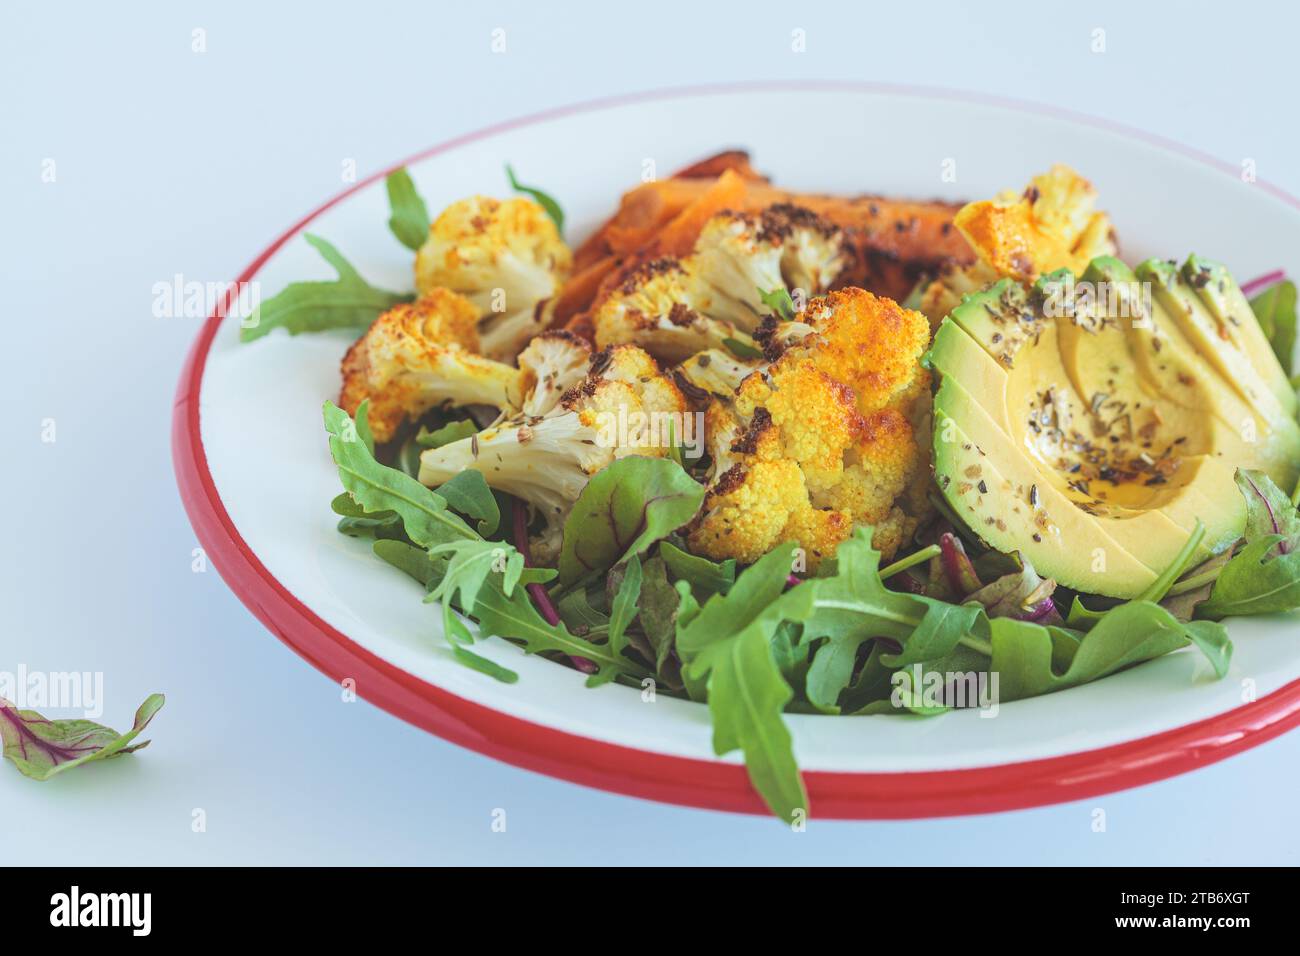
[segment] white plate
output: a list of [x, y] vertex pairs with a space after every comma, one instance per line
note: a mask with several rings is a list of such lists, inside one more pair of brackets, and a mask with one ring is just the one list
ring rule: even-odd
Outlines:
[[[1199, 253], [1225, 262], [1240, 279], [1297, 263], [1281, 260], [1300, 246], [1300, 212], [1276, 191], [1160, 143], [1072, 118], [949, 94], [810, 85], [682, 92], [593, 105], [511, 124], [463, 140], [411, 164], [410, 170], [432, 213], [468, 193], [506, 194], [503, 163], [559, 198], [568, 214], [568, 236], [575, 244], [612, 210], [621, 193], [640, 180], [649, 161], [661, 175], [726, 146], [742, 145], [778, 185], [799, 190], [976, 199], [1022, 183], [1055, 162], [1067, 162], [1091, 180], [1115, 223], [1126, 260]], [[587, 691], [581, 674], [523, 654], [498, 638], [479, 644], [479, 652], [520, 673], [520, 682], [508, 686], [456, 664], [445, 649], [435, 612], [421, 603], [418, 587], [372, 555], [368, 543], [338, 535], [328, 502], [340, 491], [321, 420], [321, 402], [338, 397], [338, 364], [349, 338], [337, 335], [270, 336], [247, 345], [239, 343], [237, 317], [221, 321], [205, 357], [197, 359], [200, 443], [220, 505], [257, 564], [329, 628], [422, 682], [498, 713], [581, 738], [677, 757], [713, 762], [708, 714], [702, 706], [661, 696], [648, 705], [634, 689], [611, 685]], [[1007, 705], [991, 720], [972, 710], [935, 719], [787, 717], [804, 770], [857, 774], [960, 770], [1059, 757], [1121, 745], [1226, 714], [1300, 679], [1296, 620], [1256, 619], [1231, 622], [1235, 652], [1229, 676], [1218, 681], [1197, 651], [1183, 651], [1078, 689]], [[331, 240], [370, 282], [396, 290], [412, 287], [411, 254], [388, 233], [386, 196], [382, 179], [364, 184], [312, 219], [306, 230]], [[289, 282], [333, 275], [314, 250], [295, 236], [272, 253], [254, 275], [267, 298]]]

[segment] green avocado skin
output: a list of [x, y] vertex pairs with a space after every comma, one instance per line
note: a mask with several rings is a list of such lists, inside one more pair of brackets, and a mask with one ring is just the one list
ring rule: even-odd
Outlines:
[[[1133, 376], [1121, 385], [1190, 423], [1210, 446], [1180, 463], [1184, 481], [1153, 493], [1145, 510], [1115, 506], [1096, 514], [1060, 491], [1068, 477], [1044, 462], [1009, 425], [1017, 410], [1012, 397], [1028, 394], [1058, 368], [1065, 388], [1080, 384], [1068, 380], [1083, 366], [1077, 351], [1072, 365], [1055, 353], [1063, 336], [1079, 337], [1079, 321], [1044, 314], [1046, 283], [1068, 281], [1069, 273], [1054, 273], [1029, 290], [1008, 279], [968, 296], [941, 324], [927, 358], [941, 379], [935, 398], [933, 461], [938, 487], [952, 510], [981, 538], [1000, 551], [1020, 551], [1041, 574], [1088, 593], [1132, 598], [1165, 568], [1159, 563], [1181, 548], [1197, 519], [1207, 532], [1196, 559], [1225, 550], [1240, 538], [1245, 520], [1245, 504], [1232, 478], [1235, 468], [1260, 468], [1285, 488], [1294, 486], [1300, 460], [1300, 429], [1295, 420], [1295, 397], [1235, 282], [1222, 266], [1193, 256], [1182, 267], [1157, 259], [1132, 269], [1114, 257], [1095, 259], [1077, 281], [1088, 284], [1109, 283], [1146, 291], [1145, 306], [1154, 320], [1155, 333], [1106, 323], [1081, 334], [1128, 336], [1097, 347], [1134, 360], [1109, 362], [1109, 374]], [[1189, 407], [1160, 346], [1168, 343], [1196, 373], [1195, 384], [1204, 406]], [[1253, 415], [1261, 434], [1240, 437], [1234, 424]], [[1053, 354], [1035, 352], [1042, 340]]]

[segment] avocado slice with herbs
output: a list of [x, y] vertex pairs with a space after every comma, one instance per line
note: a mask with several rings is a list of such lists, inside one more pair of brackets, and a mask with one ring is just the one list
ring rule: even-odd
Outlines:
[[935, 400], [934, 463], [939, 486], [952, 509], [994, 548], [1021, 552], [1040, 572], [1076, 589], [1123, 598], [1136, 596], [1176, 558], [1198, 519], [1208, 530], [1193, 561], [1228, 548], [1242, 533], [1246, 507], [1233, 479], [1236, 467], [1261, 468], [1285, 488], [1294, 485], [1300, 453], [1300, 431], [1274, 381], [1282, 374], [1265, 340], [1261, 351], [1245, 321], [1211, 346], [1206, 333], [1218, 327], [1218, 314], [1240, 317], [1239, 291], [1224, 272], [1209, 271], [1217, 304], [1209, 307], [1186, 275], [1206, 274], [1202, 259], [1170, 273], [1153, 265], [1136, 273], [1114, 258], [1096, 259], [1080, 279], [1086, 295], [1055, 296], [1052, 285], [1071, 285], [1074, 277], [1056, 272], [1029, 290], [1008, 279], [968, 297], [940, 326], [928, 358], [942, 378]]

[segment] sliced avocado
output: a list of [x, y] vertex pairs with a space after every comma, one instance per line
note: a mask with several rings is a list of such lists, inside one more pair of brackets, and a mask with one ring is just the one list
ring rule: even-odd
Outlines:
[[[1160, 354], [1151, 363], [1161, 382], [1162, 393], [1179, 403], [1210, 412], [1223, 427], [1216, 429], [1213, 443], [1217, 452], [1236, 466], [1263, 469], [1281, 488], [1293, 488], [1300, 473], [1300, 426], [1271, 390], [1260, 386], [1266, 380], [1256, 372], [1256, 364], [1227, 337], [1220, 337], [1218, 330], [1222, 328], [1203, 306], [1200, 298], [1168, 262], [1152, 260], [1140, 265], [1133, 275], [1151, 288], [1150, 323], [1130, 329], [1130, 334], [1147, 340], [1149, 353], [1159, 341]], [[1268, 360], [1281, 376], [1281, 371], [1269, 348]]]
[[1135, 271], [1139, 281], [1150, 282], [1155, 301], [1173, 318], [1184, 337], [1210, 364], [1228, 387], [1236, 391], [1259, 416], [1270, 423], [1281, 422], [1291, 417], [1249, 355], [1233, 337], [1233, 325], [1220, 321], [1211, 313], [1198, 293], [1186, 280], [1173, 262], [1153, 259], [1139, 265]]
[[1081, 279], [1094, 285], [1107, 284], [1141, 299], [1127, 304], [1127, 315], [1139, 317], [1122, 324], [1130, 344], [1129, 353], [1145, 391], [1159, 399], [1162, 416], [1184, 422], [1185, 431], [1206, 432], [1202, 450], [1210, 450], [1224, 461], [1265, 470], [1282, 487], [1293, 487], [1300, 458], [1300, 428], [1289, 418], [1271, 425], [1234, 389], [1222, 387], [1218, 371], [1180, 332], [1177, 321], [1150, 295], [1142, 295], [1142, 283], [1132, 269], [1114, 257], [1100, 257], [1093, 260]]
[[[1030, 291], [1007, 279], [969, 297], [942, 322], [928, 356], [943, 380], [935, 400], [934, 467], [947, 502], [988, 542], [1002, 551], [1020, 550], [1040, 572], [1077, 589], [1119, 597], [1134, 597], [1177, 557], [1198, 519], [1208, 530], [1194, 561], [1231, 546], [1242, 534], [1246, 507], [1232, 477], [1237, 467], [1262, 467], [1290, 488], [1300, 456], [1300, 431], [1272, 392], [1227, 382], [1223, 375], [1244, 363], [1239, 354], [1212, 363], [1199, 348], [1208, 317], [1180, 303], [1181, 319], [1140, 288], [1138, 275], [1115, 259], [1098, 259], [1085, 272], [1082, 282], [1126, 287], [1068, 300], [1069, 308], [1058, 308], [1043, 283]], [[1176, 280], [1164, 287], [1177, 296], [1184, 290]]]
[[[966, 397], [945, 379], [936, 397], [933, 456], [940, 489], [955, 513], [986, 541], [1003, 551], [1019, 551], [1038, 569], [1064, 584], [1094, 594], [1100, 590], [1119, 596], [1135, 596], [1156, 579], [1157, 574], [1108, 537], [1094, 518], [1076, 507], [1051, 485], [1037, 486], [1038, 474], [1031, 459], [1009, 446], [1007, 438], [994, 430], [987, 446], [980, 443], [963, 429], [949, 408], [960, 417], [971, 408]], [[1103, 590], [1098, 587], [1099, 578], [1108, 584]], [[1006, 474], [997, 466], [1006, 464]]]
[[[1001, 475], [1012, 478], [1011, 485], [984, 485], [990, 492], [1000, 490], [1001, 502], [986, 504], [1001, 511], [991, 524], [983, 515], [984, 525], [971, 529], [1000, 550], [1021, 550], [1037, 568], [1070, 586], [1120, 597], [1132, 597], [1175, 560], [1199, 514], [1208, 514], [1217, 526], [1205, 537], [1220, 547], [1239, 538], [1244, 520], [1244, 506], [1221, 518], [1195, 486], [1208, 483], [1221, 496], [1224, 482], [1237, 502], [1242, 502], [1229, 469], [1219, 475], [1194, 468], [1185, 471], [1187, 485], [1142, 488], [1149, 498], [1141, 508], [1111, 504], [1086, 482], [1061, 475], [1009, 435], [999, 430], [983, 406], [954, 378], [945, 378], [935, 403], [935, 416], [945, 415], [998, 466]], [[1092, 532], [1086, 536], [1066, 535], [1082, 566], [1041, 565], [1034, 548], [1034, 534], [1063, 533], [1067, 515]], [[971, 490], [959, 483], [952, 495], [940, 480], [941, 488], [959, 514], [969, 513]], [[949, 439], [936, 430], [936, 472], [940, 474], [939, 447]], [[1212, 554], [1204, 542], [1193, 560], [1203, 560]], [[1024, 543], [1026, 517], [1032, 524]], [[962, 471], [967, 485], [973, 472]], [[1148, 574], [1137, 572], [1131, 564], [1140, 565]], [[1167, 511], [1188, 523], [1183, 527]], [[977, 499], [985, 496], [976, 485]]]
[[1195, 290], [1208, 310], [1236, 347], [1248, 357], [1260, 379], [1274, 395], [1287, 416], [1294, 417], [1297, 410], [1297, 397], [1247, 299], [1224, 265], [1192, 254], [1180, 269], [1183, 280]]

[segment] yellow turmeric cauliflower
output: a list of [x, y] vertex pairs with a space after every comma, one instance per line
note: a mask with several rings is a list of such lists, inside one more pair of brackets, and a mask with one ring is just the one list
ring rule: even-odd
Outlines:
[[368, 421], [376, 442], [389, 441], [405, 419], [415, 419], [439, 404], [508, 406], [519, 389], [520, 370], [477, 354], [480, 344], [477, 330], [478, 310], [464, 296], [436, 287], [413, 303], [400, 304], [379, 317], [343, 358], [340, 406], [354, 416], [362, 401], [370, 399]]
[[1094, 257], [1116, 253], [1113, 229], [1107, 214], [1095, 210], [1096, 192], [1092, 184], [1067, 166], [1056, 164], [1046, 173], [1035, 177], [1022, 193], [1007, 191], [990, 200], [969, 203], [959, 211], [953, 221], [979, 259], [971, 266], [950, 269], [924, 289], [919, 308], [936, 323], [961, 302], [962, 297], [1007, 276], [1029, 284], [1041, 275], [1065, 267], [1079, 274]]
[[703, 228], [690, 256], [683, 258], [664, 257], [643, 263], [627, 275], [595, 308], [593, 319], [597, 346], [635, 342], [665, 363], [680, 363], [696, 352], [722, 347], [728, 338], [750, 346], [750, 335], [772, 311], [762, 300], [763, 293], [786, 290], [801, 300], [826, 290], [845, 265], [842, 232], [806, 209], [785, 203], [752, 213], [723, 212], [711, 218]]
[[[422, 452], [419, 480], [430, 487], [438, 486], [468, 468], [480, 471], [490, 486], [521, 498], [544, 516], [547, 530], [533, 543], [538, 560], [550, 560], [557, 552], [564, 520], [591, 476], [617, 459], [629, 455], [662, 457], [668, 453], [673, 432], [681, 435], [681, 423], [689, 407], [676, 385], [661, 373], [653, 358], [636, 346], [627, 345], [606, 349], [592, 357], [583, 377], [541, 414], [514, 413], [474, 436]], [[547, 389], [546, 377], [539, 377], [529, 386], [532, 397]], [[526, 396], [524, 406], [536, 401]]]
[[573, 260], [555, 225], [539, 204], [524, 198], [500, 200], [474, 195], [452, 204], [431, 224], [429, 236], [416, 255], [416, 287], [422, 295], [439, 286], [464, 295], [477, 309], [481, 353], [500, 361], [512, 361], [527, 342], [550, 323], [546, 305], [567, 277]]
[[919, 360], [928, 344], [928, 324], [923, 316], [856, 288], [815, 299], [791, 324], [770, 323], [758, 332], [772, 360], [767, 367], [745, 377], [731, 398], [712, 402], [705, 421], [716, 472], [700, 515], [688, 534], [689, 547], [707, 557], [752, 562], [786, 540], [799, 543], [812, 570], [847, 538], [856, 524], [875, 527], [873, 543], [887, 558], [906, 542], [929, 507], [925, 495], [926, 444], [929, 410], [929, 376]]

